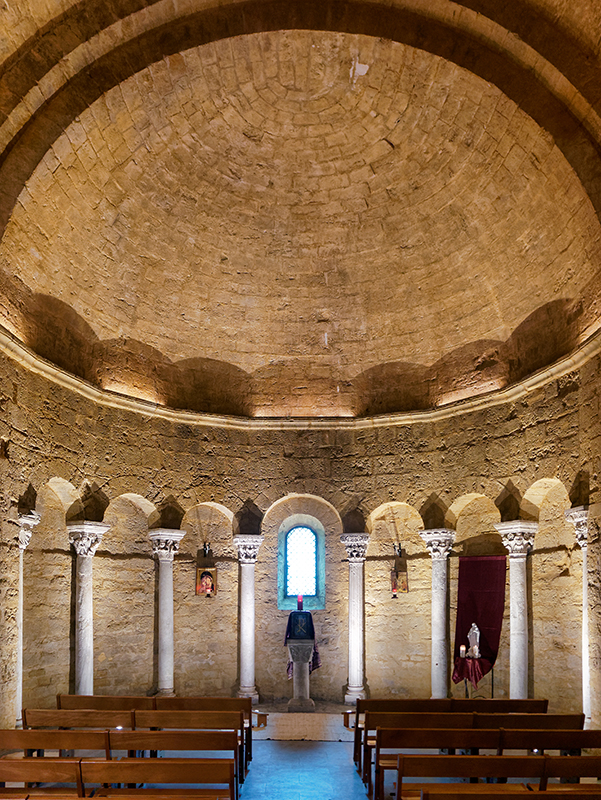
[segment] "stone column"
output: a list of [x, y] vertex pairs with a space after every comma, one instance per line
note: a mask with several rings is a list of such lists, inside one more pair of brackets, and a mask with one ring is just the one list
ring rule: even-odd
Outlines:
[[293, 696], [288, 703], [287, 710], [291, 712], [313, 712], [315, 708], [315, 703], [310, 697], [310, 674], [309, 665], [312, 658], [314, 646], [314, 639], [295, 640], [289, 639], [288, 644], [290, 659], [293, 664]]
[[347, 533], [339, 537], [346, 550], [349, 564], [348, 615], [348, 682], [345, 694], [345, 703], [356, 704], [357, 697], [363, 699], [367, 697], [367, 692], [365, 687], [364, 640], [364, 563], [369, 537], [368, 533]]
[[566, 512], [565, 516], [574, 526], [577, 541], [582, 551], [582, 567], [583, 571], [582, 582], [582, 696], [583, 712], [585, 716], [585, 728], [589, 728], [591, 724], [591, 696], [590, 673], [589, 628], [588, 589], [588, 562], [587, 553], [588, 531], [588, 507], [577, 507]]
[[15, 703], [16, 717], [16, 728], [22, 728], [23, 686], [23, 607], [24, 599], [23, 576], [23, 563], [24, 551], [30, 542], [33, 528], [40, 522], [40, 515], [33, 512], [27, 515], [20, 515], [18, 519], [19, 529], [18, 539], [19, 549], [17, 616], [16, 622], [17, 632], [16, 675], [16, 699]]
[[263, 536], [247, 534], [242, 534], [234, 537], [233, 541], [238, 550], [240, 569], [240, 684], [238, 693], [238, 697], [251, 697], [253, 703], [258, 703], [259, 697], [255, 684], [255, 567], [260, 547], [263, 541]]
[[158, 607], [158, 678], [157, 695], [162, 696], [174, 696], [174, 618], [173, 565], [174, 555], [179, 548], [179, 544], [185, 533], [185, 531], [159, 528], [149, 531], [149, 537], [152, 543], [153, 552], [159, 564]]
[[448, 614], [447, 596], [448, 582], [448, 556], [455, 538], [455, 532], [447, 529], [434, 529], [419, 531], [430, 553], [432, 560], [431, 621], [431, 698], [446, 698], [448, 694], [448, 680], [449, 676], [448, 659], [449, 644], [447, 636]]
[[539, 523], [517, 520], [498, 523], [494, 526], [501, 536], [503, 544], [509, 553], [510, 624], [510, 699], [526, 699], [528, 695], [528, 647], [529, 643], [528, 626], [527, 571], [527, 554], [533, 548], [535, 534]]
[[94, 660], [93, 655], [93, 576], [92, 559], [105, 532], [111, 527], [107, 524], [91, 521], [68, 524], [69, 539], [77, 554], [76, 577], [75, 662], [75, 694], [93, 695]]

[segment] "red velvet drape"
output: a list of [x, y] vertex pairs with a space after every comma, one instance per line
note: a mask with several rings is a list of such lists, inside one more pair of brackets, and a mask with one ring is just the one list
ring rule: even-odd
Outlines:
[[[457, 614], [454, 653], [454, 669], [452, 677], [455, 684], [466, 678], [476, 687], [483, 676], [491, 670], [497, 657], [504, 610], [506, 571], [506, 556], [483, 556], [481, 557], [460, 557], [459, 564]], [[480, 647], [481, 657], [477, 659], [459, 658], [460, 644], [469, 647], [467, 635], [473, 622], [480, 629]]]

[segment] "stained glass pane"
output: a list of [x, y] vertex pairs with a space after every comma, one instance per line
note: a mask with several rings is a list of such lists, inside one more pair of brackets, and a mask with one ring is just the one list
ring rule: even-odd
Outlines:
[[316, 594], [316, 535], [312, 530], [306, 527], [297, 527], [290, 530], [286, 538], [286, 555], [287, 595], [304, 595], [308, 596]]

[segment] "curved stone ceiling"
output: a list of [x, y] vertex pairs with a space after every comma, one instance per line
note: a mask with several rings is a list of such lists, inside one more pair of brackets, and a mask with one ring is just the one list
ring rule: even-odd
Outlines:
[[241, 36], [193, 48], [148, 67], [104, 94], [68, 126], [33, 173], [8, 224], [0, 249], [7, 302], [2, 312], [6, 326], [39, 354], [101, 387], [192, 410], [259, 416], [352, 416], [423, 408], [507, 386], [566, 354], [596, 328], [601, 284], [600, 223], [580, 182], [551, 137], [496, 87], [444, 59], [399, 43], [358, 35], [286, 30]]

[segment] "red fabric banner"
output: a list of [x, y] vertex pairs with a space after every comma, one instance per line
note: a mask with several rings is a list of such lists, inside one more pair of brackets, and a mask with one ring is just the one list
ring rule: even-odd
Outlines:
[[[457, 615], [455, 636], [453, 681], [457, 683], [467, 678], [475, 688], [484, 675], [488, 673], [494, 665], [498, 652], [505, 602], [506, 556], [479, 556], [477, 557], [460, 557], [459, 565]], [[460, 658], [460, 648], [462, 644], [469, 647], [467, 636], [473, 622], [479, 627], [480, 635], [479, 645], [481, 658]]]

